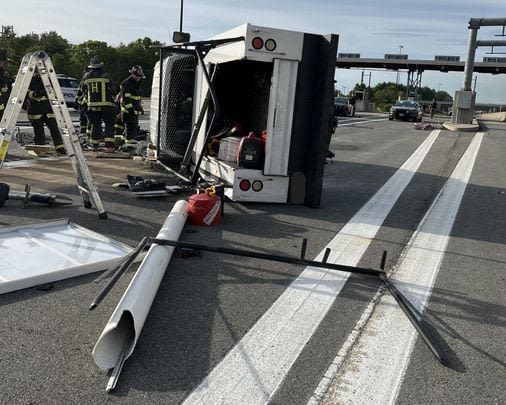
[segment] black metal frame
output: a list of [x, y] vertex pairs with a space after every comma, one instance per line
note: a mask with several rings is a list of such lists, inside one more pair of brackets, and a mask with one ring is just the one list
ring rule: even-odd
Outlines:
[[239, 256], [312, 267], [323, 268], [335, 271], [342, 271], [352, 273], [363, 274], [379, 278], [393, 297], [435, 357], [443, 365], [449, 368], [449, 362], [443, 352], [437, 345], [427, 331], [421, 320], [422, 316], [419, 312], [402, 294], [389, 279], [384, 269], [386, 258], [386, 252], [384, 252], [381, 261], [381, 270], [336, 264], [326, 262], [331, 252], [330, 248], [326, 249], [322, 261], [309, 260], [305, 259], [307, 240], [303, 240], [300, 254], [300, 258], [256, 252], [240, 249], [204, 245], [172, 240], [144, 237], [135, 249], [120, 262], [102, 274], [96, 281], [100, 281], [112, 274], [110, 280], [101, 290], [89, 308], [91, 310], [97, 307], [124, 273], [125, 273], [142, 250], [150, 244], [154, 244], [198, 251], [204, 251]]

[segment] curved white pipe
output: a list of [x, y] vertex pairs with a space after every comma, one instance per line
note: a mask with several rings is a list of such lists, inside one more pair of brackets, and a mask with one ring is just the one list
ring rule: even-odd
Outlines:
[[[95, 345], [92, 354], [93, 359], [98, 367], [104, 370], [111, 369], [131, 355], [133, 351], [161, 281], [174, 251], [174, 247], [153, 244], [149, 250], [112, 315]], [[188, 201], [178, 200], [172, 209], [158, 234], [156, 238], [178, 240], [187, 218], [188, 212]]]

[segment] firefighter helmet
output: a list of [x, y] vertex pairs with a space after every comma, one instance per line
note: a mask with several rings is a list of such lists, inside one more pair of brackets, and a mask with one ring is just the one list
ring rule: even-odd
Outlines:
[[93, 59], [92, 57], [88, 66], [88, 69], [95, 69], [102, 68], [104, 64], [98, 56], [94, 56]]
[[145, 78], [142, 67], [139, 65], [134, 65], [129, 71], [129, 73], [135, 76], [139, 77], [143, 79]]

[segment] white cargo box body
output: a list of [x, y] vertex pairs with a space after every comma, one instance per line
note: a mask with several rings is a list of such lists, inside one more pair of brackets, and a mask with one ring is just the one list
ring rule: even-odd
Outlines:
[[[255, 170], [239, 168], [212, 157], [204, 157], [201, 170], [225, 181], [234, 187], [226, 190], [227, 196], [236, 201], [278, 202], [283, 203], [287, 202], [289, 180], [288, 175], [288, 166], [298, 64], [302, 57], [303, 33], [244, 24], [212, 39], [219, 39], [243, 36], [246, 40], [219, 46], [208, 53], [204, 62], [211, 64], [223, 64], [240, 60], [263, 62], [272, 64], [272, 72], [268, 102], [266, 131], [268, 135], [265, 147], [265, 161], [262, 169]], [[200, 91], [200, 99], [203, 103], [208, 87], [201, 74], [197, 76], [197, 87]], [[252, 184], [255, 181], [263, 183], [261, 187], [252, 188], [241, 190], [240, 184], [245, 179]], [[196, 145], [195, 152], [202, 150], [206, 130], [203, 126], [199, 135], [199, 141]], [[259, 49], [254, 49], [253, 42], [259, 38], [264, 45]], [[264, 47], [268, 41], [276, 46], [271, 52]]]
[[[177, 46], [166, 47], [172, 58], [201, 54], [204, 58], [201, 64], [196, 56], [193, 66], [194, 77], [191, 97], [193, 105], [191, 121], [192, 134], [188, 143], [187, 153], [181, 165], [181, 171], [191, 170], [193, 180], [199, 175], [207, 179], [217, 179], [230, 185], [224, 193], [234, 201], [272, 202], [304, 204], [315, 207], [320, 206], [325, 158], [330, 140], [333, 105], [333, 84], [338, 37], [332, 34], [327, 36], [245, 24], [207, 40], [195, 43], [195, 50]], [[231, 134], [233, 128], [237, 129], [233, 135], [247, 136], [252, 131], [257, 139], [265, 132], [265, 142], [259, 156], [253, 143], [246, 143], [247, 152], [243, 151], [241, 159], [254, 155], [253, 162], [259, 162], [255, 169], [242, 167], [240, 162], [231, 162], [212, 155], [214, 151], [208, 148], [210, 139], [223, 141], [225, 134]], [[159, 86], [161, 105], [160, 124], [166, 115], [171, 127], [178, 121], [177, 108], [171, 109], [181, 99], [174, 80], [169, 87]], [[166, 68], [172, 71], [182, 67], [174, 63]], [[205, 98], [211, 93], [212, 102], [208, 103]], [[212, 77], [212, 93], [209, 87], [209, 77]], [[168, 136], [159, 125], [163, 136]], [[225, 158], [231, 158], [228, 149]], [[165, 103], [166, 97], [174, 102]], [[170, 77], [179, 77], [177, 72]]]
[[[242, 36], [246, 39], [244, 41], [221, 45], [210, 51], [206, 58], [206, 62], [213, 63], [223, 63], [235, 60], [246, 59], [267, 62], [273, 62], [275, 58], [297, 61], [301, 60], [304, 33], [300, 32], [257, 26], [247, 23], [216, 36], [211, 39], [221, 39], [238, 37]], [[254, 49], [252, 44], [253, 38], [262, 38], [264, 45], [261, 49]], [[265, 42], [270, 39], [276, 41], [276, 48], [271, 51], [265, 50]]]

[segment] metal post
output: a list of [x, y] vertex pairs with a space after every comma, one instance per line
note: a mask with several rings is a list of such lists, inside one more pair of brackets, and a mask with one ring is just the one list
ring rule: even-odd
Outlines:
[[467, 57], [464, 70], [464, 78], [462, 90], [467, 91], [471, 91], [471, 86], [474, 64], [476, 49], [477, 34], [478, 30], [476, 29], [470, 29], [469, 36], [468, 48]]
[[183, 0], [181, 0], [180, 5], [180, 26], [179, 31], [182, 32], [183, 30], [182, 26], [183, 24]]
[[[397, 70], [396, 81], [396, 86], [395, 97], [397, 101], [398, 95], [398, 88], [400, 76], [400, 74], [399, 70]], [[399, 55], [403, 54], [402, 53], [403, 45], [399, 45]]]

